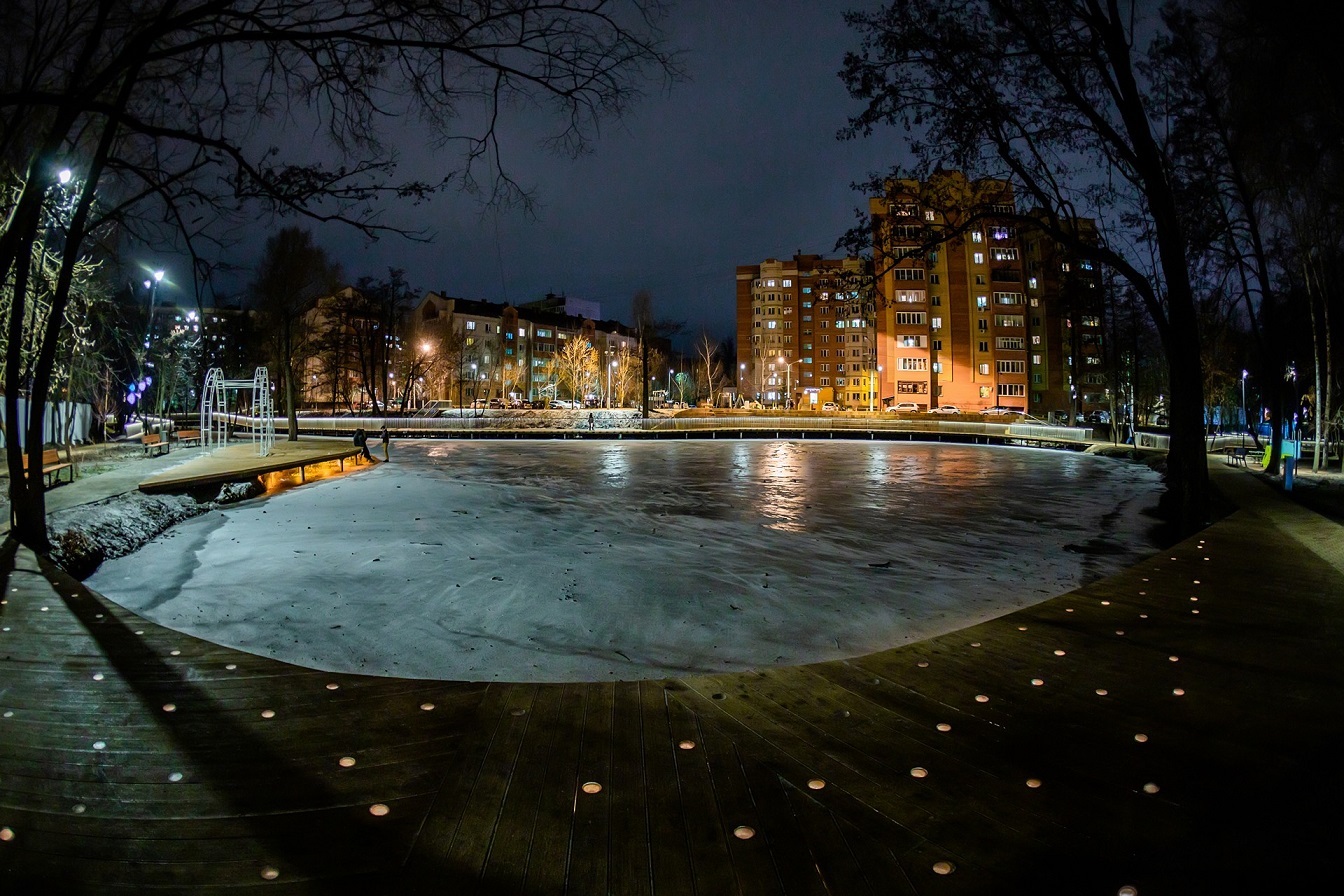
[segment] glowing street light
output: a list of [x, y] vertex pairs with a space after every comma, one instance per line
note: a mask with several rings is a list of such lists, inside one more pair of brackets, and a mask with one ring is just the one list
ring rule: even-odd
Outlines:
[[1243, 369], [1242, 374], [1242, 404], [1243, 418], [1241, 430], [1241, 446], [1244, 452], [1246, 430], [1249, 425], [1249, 419], [1246, 401], [1246, 382], [1248, 375], [1248, 370]]
[[786, 410], [792, 402], [791, 379], [791, 367], [796, 364], [800, 363], [801, 359], [789, 363], [782, 354], [778, 358], [778, 363], [784, 366], [786, 373], [786, 387], [785, 404]]

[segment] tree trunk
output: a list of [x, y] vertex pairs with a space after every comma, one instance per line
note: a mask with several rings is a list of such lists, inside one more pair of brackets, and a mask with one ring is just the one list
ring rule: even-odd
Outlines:
[[291, 442], [298, 442], [297, 403], [296, 379], [292, 369], [286, 369], [285, 374], [285, 387], [287, 410], [288, 434], [287, 440]]
[[1313, 354], [1314, 388], [1315, 392], [1314, 409], [1314, 428], [1313, 471], [1320, 471], [1322, 467], [1323, 424], [1322, 395], [1322, 339], [1318, 327], [1316, 308], [1316, 292], [1313, 288], [1309, 263], [1304, 259], [1303, 267], [1310, 317]]
[[641, 333], [640, 338], [641, 372], [642, 394], [642, 417], [647, 420], [650, 416], [650, 394], [648, 368], [648, 341], [645, 334]]

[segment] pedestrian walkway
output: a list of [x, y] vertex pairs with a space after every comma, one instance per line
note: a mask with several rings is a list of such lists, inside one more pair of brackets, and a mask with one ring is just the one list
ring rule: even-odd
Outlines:
[[243, 892], [257, 888], [319, 893], [757, 894], [1129, 893], [1304, 892], [1319, 881], [1338, 835], [1337, 808], [1343, 795], [1340, 639], [1344, 638], [1344, 531], [1294, 504], [1250, 472], [1213, 461], [1213, 480], [1241, 509], [1193, 537], [1119, 574], [997, 620], [854, 660], [667, 681], [561, 685], [428, 682], [324, 673], [232, 651], [158, 627], [123, 610], [22, 549], [5, 552], [0, 616], [0, 875], [7, 892]]

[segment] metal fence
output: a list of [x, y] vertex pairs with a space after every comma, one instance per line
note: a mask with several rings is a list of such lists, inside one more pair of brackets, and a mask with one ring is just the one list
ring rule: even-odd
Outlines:
[[[641, 418], [633, 412], [594, 410], [591, 431], [588, 412], [558, 411], [464, 411], [463, 415], [427, 418], [401, 417], [299, 417], [298, 426], [301, 434], [349, 437], [360, 427], [371, 435], [385, 425], [398, 437], [445, 437], [562, 438], [578, 434], [648, 437], [794, 437], [825, 436], [833, 438], [905, 438], [935, 440], [1048, 443], [1084, 446], [1092, 442], [1092, 429], [1040, 424], [897, 418], [790, 415]], [[248, 428], [253, 421], [239, 416], [234, 422]], [[277, 430], [285, 430], [284, 419], [276, 419]]]

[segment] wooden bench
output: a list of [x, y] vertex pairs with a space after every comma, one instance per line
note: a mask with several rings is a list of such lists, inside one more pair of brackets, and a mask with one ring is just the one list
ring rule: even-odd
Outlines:
[[182, 430], [174, 434], [175, 438], [182, 443], [194, 443], [199, 444], [201, 440], [201, 430]]
[[[63, 469], [70, 469], [69, 479], [73, 483], [73, 464], [61, 460], [59, 452], [55, 449], [47, 449], [43, 451], [42, 462], [42, 472], [47, 478], [47, 485], [51, 486], [53, 473], [57, 482], [59, 479], [59, 472]], [[23, 455], [23, 467], [26, 475], [28, 468], [29, 457], [26, 451]]]
[[1226, 463], [1233, 466], [1239, 465], [1245, 467], [1246, 463], [1248, 450], [1244, 447], [1230, 447], [1225, 449]]
[[168, 450], [168, 445], [159, 434], [145, 434], [141, 436], [142, 445], [147, 455], [152, 452], [156, 454]]

